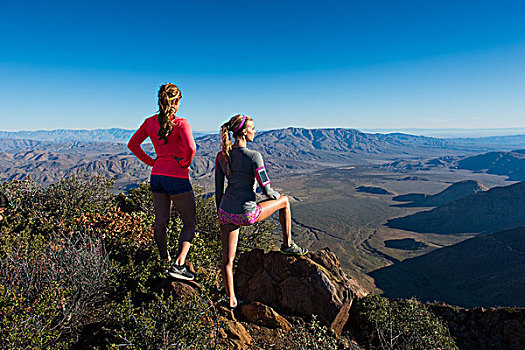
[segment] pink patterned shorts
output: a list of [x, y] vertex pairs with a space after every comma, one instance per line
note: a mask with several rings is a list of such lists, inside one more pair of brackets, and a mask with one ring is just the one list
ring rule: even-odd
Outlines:
[[248, 213], [242, 214], [237, 214], [229, 213], [219, 208], [218, 213], [218, 219], [220, 225], [232, 224], [240, 226], [246, 226], [254, 224], [257, 220], [261, 213], [261, 208], [258, 204], [257, 207], [254, 211]]

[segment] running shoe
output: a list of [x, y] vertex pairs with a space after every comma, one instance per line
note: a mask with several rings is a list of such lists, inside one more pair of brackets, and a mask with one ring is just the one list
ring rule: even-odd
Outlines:
[[193, 274], [185, 267], [187, 266], [181, 266], [174, 264], [173, 264], [167, 269], [167, 273], [172, 277], [177, 279], [188, 280], [192, 280], [195, 278]]
[[304, 254], [308, 253], [308, 249], [299, 247], [296, 243], [292, 242], [290, 246], [288, 247], [281, 245], [280, 251], [284, 254], [288, 255], [299, 256], [306, 255]]

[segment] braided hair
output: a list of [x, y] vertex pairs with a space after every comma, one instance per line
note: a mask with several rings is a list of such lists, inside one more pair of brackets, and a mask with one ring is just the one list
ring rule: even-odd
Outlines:
[[180, 90], [175, 84], [168, 83], [161, 86], [158, 93], [158, 105], [159, 107], [158, 120], [160, 127], [158, 134], [159, 138], [160, 139], [164, 140], [164, 144], [166, 144], [168, 135], [170, 134], [173, 128], [170, 117], [175, 114], [174, 105], [182, 98], [182, 94]]
[[233, 137], [237, 137], [241, 135], [243, 130], [245, 129], [248, 121], [252, 121], [253, 119], [245, 115], [238, 114], [233, 116], [230, 120], [222, 125], [220, 132], [222, 148], [222, 152], [225, 158], [227, 166], [226, 173], [231, 176], [231, 168], [230, 168], [232, 144], [231, 141], [230, 132], [232, 133]]

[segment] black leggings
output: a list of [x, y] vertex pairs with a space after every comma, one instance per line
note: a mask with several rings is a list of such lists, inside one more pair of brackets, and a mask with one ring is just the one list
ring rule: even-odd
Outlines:
[[177, 256], [180, 252], [181, 246], [184, 241], [191, 243], [194, 236], [196, 224], [196, 207], [194, 194], [193, 191], [174, 195], [170, 195], [166, 193], [153, 193], [153, 199], [155, 211], [154, 237], [159, 250], [160, 257], [164, 259], [168, 258], [167, 239], [166, 231], [171, 215], [171, 207], [174, 205], [182, 220], [183, 224], [179, 239]]

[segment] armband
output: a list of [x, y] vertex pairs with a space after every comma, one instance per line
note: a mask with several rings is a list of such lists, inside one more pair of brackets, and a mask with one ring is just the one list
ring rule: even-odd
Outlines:
[[261, 185], [261, 186], [265, 186], [270, 183], [270, 180], [266, 172], [265, 167], [261, 167], [256, 169], [256, 175]]

